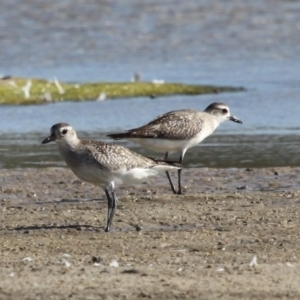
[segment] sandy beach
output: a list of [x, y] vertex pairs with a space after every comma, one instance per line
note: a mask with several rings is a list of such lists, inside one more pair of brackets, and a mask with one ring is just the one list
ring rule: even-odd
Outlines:
[[173, 195], [164, 176], [136, 186], [116, 188], [120, 200], [111, 233], [105, 233], [106, 215], [106, 201], [100, 188], [80, 182], [68, 169], [58, 168], [1, 170], [1, 220], [0, 299], [139, 299], [143, 298], [158, 299], [300, 299], [299, 274], [299, 208], [300, 195], [298, 189], [300, 178], [300, 168], [288, 168], [262, 169], [183, 169], [184, 195]]

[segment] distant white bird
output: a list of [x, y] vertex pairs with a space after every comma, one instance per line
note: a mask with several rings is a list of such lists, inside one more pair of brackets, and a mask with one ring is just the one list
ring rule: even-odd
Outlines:
[[164, 80], [154, 79], [152, 81], [153, 84], [161, 85], [159, 84], [163, 84], [166, 82]]
[[26, 99], [30, 98], [30, 90], [32, 86], [32, 81], [30, 80], [26, 81], [28, 82], [21, 88], [22, 92], [23, 90], [24, 96]]
[[41, 97], [41, 98], [44, 102], [48, 102], [48, 103], [52, 102], [52, 96], [51, 92], [45, 92]]
[[60, 94], [64, 94], [65, 92], [64, 88], [63, 88], [55, 76], [53, 78], [54, 83], [56, 86]]
[[105, 92], [101, 92], [96, 100], [97, 102], [101, 102], [106, 100], [106, 93]]

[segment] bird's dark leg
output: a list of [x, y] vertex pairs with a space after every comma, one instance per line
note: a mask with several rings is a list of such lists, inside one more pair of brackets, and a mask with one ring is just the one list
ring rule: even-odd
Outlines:
[[111, 214], [113, 204], [113, 200], [108, 190], [109, 189], [105, 189], [105, 193], [107, 198], [108, 207], [107, 220], [107, 226], [105, 230], [105, 232], [108, 232], [110, 229], [109, 222]]
[[[171, 188], [174, 194], [178, 194], [177, 193], [176, 191], [170, 175], [168, 171], [166, 171], [166, 174], [168, 179], [171, 186]], [[168, 152], [166, 152], [165, 157], [164, 159], [167, 160], [168, 156]]]
[[115, 194], [113, 187], [112, 190], [112, 196], [113, 202], [112, 209], [108, 225], [109, 227], [110, 228], [112, 224], [113, 219], [115, 212], [115, 211], [117, 207], [118, 199]]
[[[182, 194], [181, 185], [181, 174], [182, 168], [180, 167], [180, 169], [178, 169], [178, 190], [177, 194]], [[182, 166], [182, 162], [183, 158], [181, 154], [179, 161], [180, 166], [181, 166]]]
[[107, 197], [109, 197], [108, 204], [108, 213], [107, 222], [107, 226], [105, 230], [107, 232], [110, 230], [115, 212], [117, 205], [118, 200], [115, 194], [114, 189], [114, 183], [112, 182], [110, 186], [111, 190], [111, 196], [106, 188], [105, 192]]
[[[172, 190], [174, 194], [182, 194], [181, 181], [181, 173], [182, 169], [181, 167], [182, 165], [183, 155], [181, 155], [178, 162], [180, 165], [180, 169], [178, 169], [178, 191], [176, 191], [173, 183], [169, 173], [170, 172], [166, 171], [166, 174], [170, 183], [171, 187]], [[168, 152], [166, 152], [165, 156], [165, 160], [167, 160], [168, 156]]]

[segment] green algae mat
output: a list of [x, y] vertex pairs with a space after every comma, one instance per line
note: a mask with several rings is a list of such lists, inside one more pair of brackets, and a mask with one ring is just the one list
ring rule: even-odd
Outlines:
[[149, 97], [154, 98], [159, 96], [182, 95], [195, 95], [228, 92], [244, 91], [243, 87], [237, 87], [202, 85], [196, 85], [176, 83], [168, 83], [160, 81], [148, 82], [129, 82], [111, 83], [107, 82], [89, 83], [66, 83], [60, 82], [55, 78], [48, 80], [28, 78], [7, 77], [0, 80], [0, 104], [8, 104], [12, 105], [27, 104], [40, 104], [49, 102], [68, 101], [76, 101], [93, 100], [102, 101], [109, 99], [136, 97]]

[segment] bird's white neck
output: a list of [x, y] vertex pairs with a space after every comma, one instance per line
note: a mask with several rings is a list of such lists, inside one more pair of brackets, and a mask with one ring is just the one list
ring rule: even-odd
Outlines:
[[76, 137], [78, 136], [73, 136], [69, 138], [67, 137], [64, 139], [58, 140], [57, 143], [59, 149], [63, 151], [67, 151], [76, 149], [80, 144], [80, 140]]

